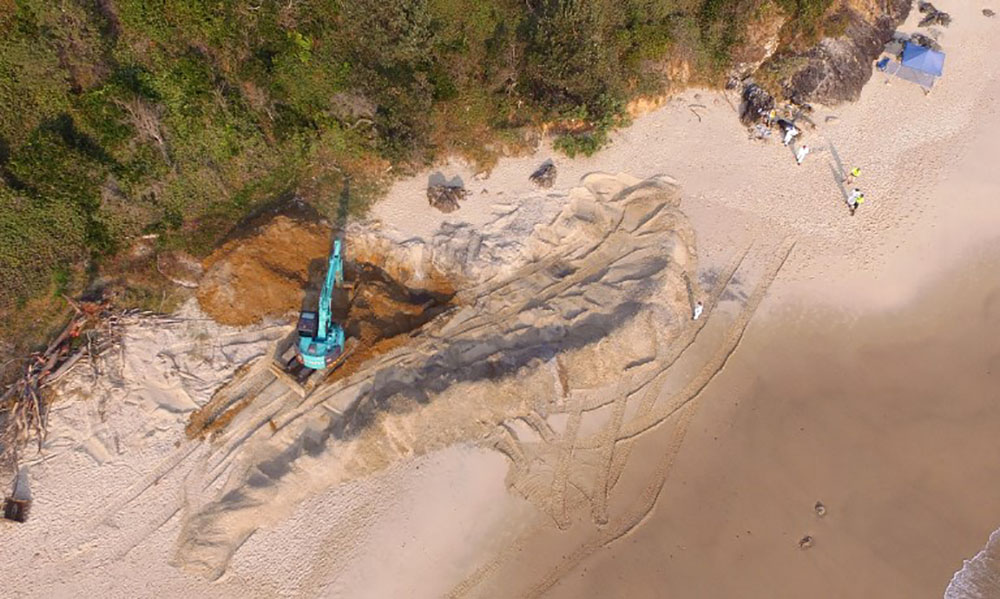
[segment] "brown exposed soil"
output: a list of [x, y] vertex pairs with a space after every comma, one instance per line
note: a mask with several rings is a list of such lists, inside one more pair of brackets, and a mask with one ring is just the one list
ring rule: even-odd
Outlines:
[[[187, 438], [203, 438], [209, 434], [222, 429], [244, 408], [249, 404], [249, 400], [245, 399], [237, 401], [234, 406], [231, 398], [224, 388], [216, 392], [211, 400], [190, 415], [185, 431]], [[245, 364], [234, 372], [234, 379], [246, 374], [251, 364]]]
[[[239, 326], [253, 324], [266, 317], [279, 317], [307, 306], [314, 308], [326, 269], [331, 233], [329, 226], [280, 215], [257, 226], [256, 233], [230, 240], [205, 260], [205, 274], [196, 294], [202, 309], [220, 323]], [[420, 278], [420, 288], [411, 287], [401, 281], [414, 281], [412, 269], [403, 261], [389, 260], [386, 247], [373, 248], [360, 240], [354, 244], [348, 238], [345, 250], [345, 279], [351, 288], [333, 294], [334, 319], [344, 326], [346, 336], [356, 342], [354, 351], [331, 375], [335, 380], [352, 374], [371, 358], [405, 344], [416, 330], [449, 308], [455, 293], [453, 283], [436, 271]], [[187, 431], [189, 436], [198, 436], [221, 428], [245, 406], [222, 397], [218, 403], [214, 400], [193, 415]]]
[[255, 236], [231, 240], [211, 254], [203, 263], [205, 273], [199, 286], [197, 297], [202, 310], [215, 320], [223, 324], [237, 326], [253, 324], [268, 316], [275, 317], [300, 309], [309, 278], [311, 262], [325, 260], [330, 248], [331, 229], [321, 224], [297, 221], [282, 215], [263, 225]]
[[[334, 318], [344, 326], [346, 336], [355, 341], [355, 349], [330, 376], [326, 383], [354, 374], [370, 359], [406, 344], [421, 327], [449, 308], [455, 293], [448, 282], [438, 277], [430, 281], [435, 290], [413, 289], [400, 283], [379, 266], [364, 262], [346, 262], [345, 279], [351, 286], [333, 297]], [[278, 314], [292, 307], [297, 309], [302, 301], [315, 303], [317, 291], [325, 274], [325, 258], [309, 260], [302, 255], [303, 271], [308, 271], [308, 281], [300, 283], [297, 275], [283, 272], [284, 262], [296, 257], [292, 251], [266, 253], [280, 243], [280, 236], [295, 233], [297, 239], [300, 227], [308, 235], [319, 235], [312, 225], [281, 221], [264, 227], [259, 236], [235, 240], [220, 250], [218, 260], [211, 266], [218, 272], [233, 272], [235, 261], [241, 276], [230, 278], [229, 286], [239, 286], [239, 292], [224, 288], [225, 280], [217, 280], [202, 305], [224, 310], [215, 314], [227, 315], [234, 309], [240, 314], [264, 313], [262, 306], [280, 306]], [[191, 414], [185, 431], [188, 438], [205, 438], [221, 432], [255, 397], [248, 390], [224, 387], [206, 404]], [[233, 377], [237, 381], [249, 372], [250, 364]], [[230, 296], [240, 300], [232, 304], [217, 300]]]

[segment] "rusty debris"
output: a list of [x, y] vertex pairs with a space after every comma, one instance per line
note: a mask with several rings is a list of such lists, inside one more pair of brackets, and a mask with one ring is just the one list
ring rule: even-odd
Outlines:
[[3, 514], [5, 519], [21, 523], [26, 522], [31, 504], [31, 500], [20, 500], [12, 498], [5, 498]]

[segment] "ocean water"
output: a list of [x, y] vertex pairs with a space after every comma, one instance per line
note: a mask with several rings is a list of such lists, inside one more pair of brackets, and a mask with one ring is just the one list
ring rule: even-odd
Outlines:
[[944, 594], [944, 599], [991, 599], [1000, 598], [1000, 528], [992, 533], [986, 546], [972, 558], [964, 561], [963, 567], [955, 573]]

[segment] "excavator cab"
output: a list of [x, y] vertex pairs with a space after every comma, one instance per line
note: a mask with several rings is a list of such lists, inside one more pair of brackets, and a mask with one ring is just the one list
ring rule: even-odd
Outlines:
[[300, 314], [297, 327], [297, 333], [301, 336], [312, 338], [316, 336], [318, 329], [318, 314], [314, 311], [302, 311]]
[[324, 340], [314, 336], [304, 335], [300, 330], [297, 356], [299, 361], [307, 368], [315, 370], [322, 370], [332, 365], [342, 354], [345, 341], [344, 330], [338, 325], [333, 325]]

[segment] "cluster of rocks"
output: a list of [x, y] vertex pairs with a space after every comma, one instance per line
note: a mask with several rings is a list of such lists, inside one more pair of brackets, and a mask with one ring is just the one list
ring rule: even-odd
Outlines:
[[[450, 213], [460, 209], [460, 201], [466, 200], [470, 193], [463, 185], [453, 183], [430, 183], [427, 188], [427, 197], [430, 206], [444, 213]], [[529, 176], [530, 181], [538, 187], [548, 189], [554, 185], [557, 175], [557, 168], [551, 161], [547, 161]], [[459, 181], [456, 177], [455, 181]]]
[[949, 14], [939, 10], [929, 2], [923, 1], [918, 3], [918, 10], [925, 15], [918, 25], [921, 27], [927, 27], [935, 25], [940, 25], [946, 27], [951, 23], [951, 17]]
[[740, 119], [743, 124], [747, 126], [751, 126], [761, 119], [766, 117], [775, 107], [775, 101], [772, 95], [757, 84], [751, 82], [744, 87], [742, 95], [742, 100], [740, 108]]

